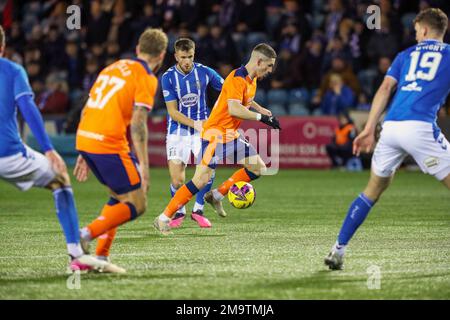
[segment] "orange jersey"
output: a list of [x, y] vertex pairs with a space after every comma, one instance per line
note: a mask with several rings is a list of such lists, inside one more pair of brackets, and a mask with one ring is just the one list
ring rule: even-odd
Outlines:
[[145, 62], [139, 59], [134, 60], [128, 59], [123, 59], [112, 64], [101, 71], [90, 91], [89, 98], [83, 110], [77, 133], [76, 146], [77, 150], [93, 153], [107, 153], [107, 154], [124, 152], [128, 153], [130, 149], [126, 134], [131, 121], [134, 105], [147, 107], [150, 111], [153, 106], [158, 83], [157, 79], [152, 73]]
[[256, 92], [256, 78], [251, 80], [245, 67], [241, 66], [240, 68], [234, 70], [228, 75], [223, 84], [221, 92], [208, 119], [203, 125], [202, 138], [206, 140], [211, 140], [211, 136], [222, 135], [221, 142], [228, 142], [237, 138], [239, 135], [237, 131], [242, 121], [243, 120], [231, 116], [228, 111], [228, 100], [236, 100], [245, 107], [250, 108]]

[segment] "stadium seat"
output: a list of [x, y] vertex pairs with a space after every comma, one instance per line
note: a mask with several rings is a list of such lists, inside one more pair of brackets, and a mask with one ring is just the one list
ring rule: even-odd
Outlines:
[[268, 104], [280, 104], [284, 106], [287, 104], [288, 100], [288, 91], [283, 89], [272, 89], [268, 91], [267, 96], [267, 100]]
[[255, 97], [255, 101], [259, 104], [265, 106], [267, 102], [266, 93], [264, 89], [257, 89]]
[[303, 88], [298, 88], [290, 90], [288, 100], [289, 108], [291, 108], [291, 105], [295, 105], [302, 104], [305, 108], [308, 106], [309, 102], [309, 93], [307, 89]]
[[278, 116], [287, 114], [286, 108], [288, 100], [288, 94], [287, 90], [281, 89], [272, 89], [268, 91], [267, 96], [267, 104], [274, 115]]
[[362, 88], [364, 92], [368, 97], [372, 97], [375, 93], [373, 87], [373, 83], [375, 78], [378, 72], [374, 69], [366, 69], [360, 71], [357, 76]]
[[288, 114], [284, 106], [285, 105], [277, 104], [271, 104], [269, 107], [269, 108], [274, 116], [283, 116]]
[[301, 104], [290, 104], [289, 107], [289, 113], [290, 115], [301, 116], [305, 116], [309, 115], [309, 111], [306, 107], [305, 105], [300, 103]]

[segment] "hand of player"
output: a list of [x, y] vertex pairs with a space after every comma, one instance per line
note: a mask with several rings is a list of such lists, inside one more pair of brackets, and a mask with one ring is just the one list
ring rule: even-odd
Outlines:
[[82, 156], [80, 154], [77, 159], [75, 167], [73, 173], [77, 180], [77, 181], [82, 182], [86, 181], [88, 177], [89, 172], [89, 168], [86, 162]]
[[263, 107], [260, 107], [258, 111], [262, 114], [265, 115], [270, 116], [268, 117], [272, 116], [272, 114], [270, 110]]
[[194, 120], [194, 129], [199, 132], [203, 131], [202, 130], [204, 121], [200, 120]]
[[61, 174], [68, 171], [65, 163], [61, 156], [54, 150], [50, 150], [45, 153], [46, 157], [49, 161], [53, 169], [57, 174]]
[[361, 152], [361, 151], [367, 153], [371, 152], [375, 144], [375, 136], [373, 132], [365, 130], [363, 130], [355, 139], [353, 143], [353, 154], [357, 156], [359, 156]]
[[281, 129], [278, 119], [274, 116], [270, 116], [262, 114], [261, 113], [261, 117], [260, 121], [275, 129]]

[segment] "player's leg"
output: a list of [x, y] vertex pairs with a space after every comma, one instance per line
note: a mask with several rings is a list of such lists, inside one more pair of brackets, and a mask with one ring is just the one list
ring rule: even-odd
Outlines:
[[[172, 199], [178, 189], [184, 184], [185, 180], [185, 172], [186, 164], [181, 161], [182, 160], [176, 159], [168, 160], [168, 164], [171, 181], [170, 188]], [[170, 223], [171, 228], [175, 228], [181, 226], [186, 214], [186, 210], [185, 205], [178, 210], [173, 218]]]
[[56, 173], [45, 156], [25, 146], [25, 152], [6, 158], [0, 159], [0, 176], [13, 184], [24, 192], [32, 187], [38, 187], [50, 189], [53, 193], [56, 212], [66, 240], [67, 250], [71, 260], [69, 267], [73, 270], [79, 270], [104, 269], [107, 264], [83, 253], [80, 243], [78, 223], [78, 217], [69, 177], [67, 172]]
[[[172, 198], [176, 192], [185, 182], [185, 168], [190, 159], [191, 150], [190, 145], [190, 136], [186, 136], [173, 134], [169, 134], [166, 138], [166, 149], [169, 172], [171, 178], [170, 191]], [[171, 222], [171, 227], [179, 227], [184, 219], [185, 218], [186, 210], [184, 206], [178, 210]]]
[[[210, 221], [205, 217], [204, 212], [204, 206], [205, 202], [204, 198], [206, 193], [210, 191], [214, 182], [215, 174], [214, 171], [212, 175], [205, 187], [201, 188], [199, 192], [196, 195], [194, 206], [192, 210], [191, 217], [192, 220], [196, 221], [199, 226], [203, 228], [210, 228], [212, 225]], [[201, 149], [201, 145], [202, 143], [199, 134], [195, 134], [190, 136], [190, 148], [195, 157], [198, 155]]]
[[154, 222], [154, 227], [162, 233], [164, 234], [168, 234], [170, 230], [169, 224], [171, 220], [179, 208], [183, 206], [190, 201], [193, 196], [199, 192], [199, 190], [205, 186], [211, 178], [214, 172], [213, 168], [201, 164], [196, 166], [196, 170], [192, 179], [180, 188], [178, 189], [173, 198], [172, 198], [162, 214], [157, 217]]
[[212, 190], [205, 195], [205, 200], [210, 203], [220, 216], [225, 217], [226, 213], [223, 209], [221, 202], [225, 195], [226, 195], [233, 184], [240, 181], [250, 182], [258, 178], [267, 170], [264, 162], [253, 147], [246, 141], [242, 138], [239, 138], [225, 145], [225, 149], [226, 158], [234, 163], [241, 165], [244, 167], [234, 172], [232, 176], [222, 183], [219, 187]]
[[325, 263], [329, 268], [338, 270], [343, 268], [343, 259], [346, 247], [358, 228], [362, 224], [377, 201], [390, 184], [397, 168], [398, 168], [407, 154], [396, 142], [396, 137], [395, 128], [390, 128], [388, 124], [387, 128], [383, 128], [383, 132], [372, 157], [372, 167], [370, 179], [364, 191], [354, 199], [349, 208], [341, 228], [336, 242], [328, 255], [325, 259]]
[[438, 127], [433, 126], [432, 124], [426, 123], [410, 122], [412, 123], [405, 123], [404, 126], [408, 127], [403, 131], [410, 132], [410, 134], [405, 134], [404, 141], [405, 148], [407, 151], [414, 159], [424, 173], [434, 176], [437, 180], [442, 182], [450, 190], [450, 144]]
[[[101, 236], [108, 237], [107, 241], [100, 241], [97, 251], [103, 253], [108, 252], [115, 234], [114, 229], [123, 224], [136, 218], [145, 212], [146, 208], [146, 195], [140, 184], [141, 180], [134, 155], [130, 154], [97, 154], [81, 153], [92, 171], [100, 182], [105, 185], [110, 189], [111, 197], [102, 209], [99, 217], [81, 230], [81, 238], [84, 249], [87, 250], [87, 246], [92, 240]], [[112, 176], [111, 172], [115, 173]]]

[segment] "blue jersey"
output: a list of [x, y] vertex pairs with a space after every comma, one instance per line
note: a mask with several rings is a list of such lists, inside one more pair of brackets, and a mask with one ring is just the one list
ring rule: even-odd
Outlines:
[[27, 95], [33, 95], [33, 93], [29, 83], [27, 75], [23, 67], [13, 62], [3, 58], [0, 58], [0, 123], [2, 127], [0, 131], [0, 157], [10, 156], [21, 152], [25, 152], [25, 148], [18, 133], [16, 101], [22, 96]]
[[415, 120], [429, 122], [435, 124], [438, 112], [440, 108], [444, 103], [447, 96], [450, 91], [450, 45], [434, 40], [426, 40], [399, 53], [393, 62], [386, 75], [394, 78], [397, 82], [397, 90], [393, 98], [384, 121], [392, 121]]
[[[185, 74], [180, 71], [174, 66], [170, 68], [163, 74], [161, 82], [165, 102], [177, 100], [178, 104], [178, 111], [193, 120], [204, 120], [208, 118], [209, 112], [206, 102], [206, 93], [207, 87], [210, 83], [214, 89], [218, 91], [222, 90], [223, 78], [215, 71], [208, 67], [195, 62], [193, 68], [189, 74]], [[186, 135], [194, 134], [194, 129], [175, 121], [168, 114], [167, 128], [169, 134]]]

